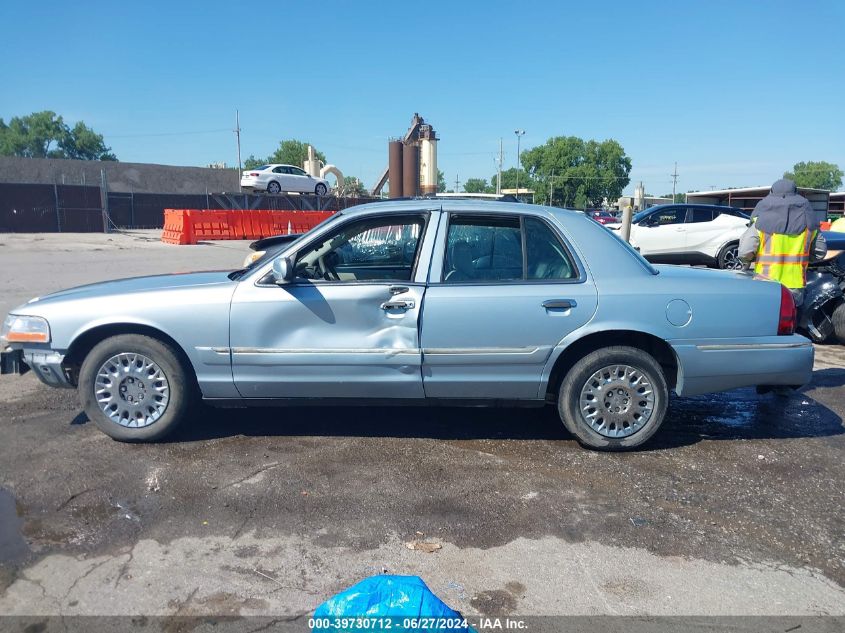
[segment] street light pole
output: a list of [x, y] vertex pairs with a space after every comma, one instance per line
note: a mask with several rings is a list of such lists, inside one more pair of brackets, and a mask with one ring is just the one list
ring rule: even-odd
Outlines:
[[519, 180], [520, 158], [520, 146], [521, 136], [525, 134], [525, 130], [518, 129], [514, 131], [517, 138], [517, 159], [516, 170], [517, 168], [516, 177], [516, 197], [519, 201]]

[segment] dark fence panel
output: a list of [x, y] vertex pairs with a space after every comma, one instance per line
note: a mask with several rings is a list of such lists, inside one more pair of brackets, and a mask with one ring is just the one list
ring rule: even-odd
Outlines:
[[95, 186], [56, 185], [58, 206], [59, 230], [63, 232], [103, 232], [103, 219], [100, 188]]
[[11, 232], [103, 231], [99, 187], [4, 183], [0, 185], [0, 232]]
[[[338, 211], [359, 204], [370, 202], [377, 198], [340, 198], [332, 196], [299, 195], [124, 193], [108, 192], [108, 229], [154, 229], [163, 227], [164, 209], [208, 209], [225, 210], [248, 209]], [[101, 189], [95, 186], [0, 183], [0, 232], [100, 232], [104, 231]]]

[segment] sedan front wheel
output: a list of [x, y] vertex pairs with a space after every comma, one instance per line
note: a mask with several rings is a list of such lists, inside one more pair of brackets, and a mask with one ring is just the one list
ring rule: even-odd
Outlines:
[[132, 334], [111, 337], [97, 344], [86, 357], [80, 369], [78, 389], [82, 405], [88, 417], [103, 432], [118, 441], [139, 442], [159, 440], [172, 432], [187, 414], [194, 395], [194, 381], [173, 349], [159, 340], [146, 336]]
[[582, 445], [601, 450], [624, 450], [634, 448], [644, 443], [658, 430], [664, 419], [668, 402], [668, 387], [661, 367], [651, 355], [637, 348], [625, 346], [614, 346], [596, 350], [577, 361], [563, 379], [558, 398], [558, 412], [566, 428]]

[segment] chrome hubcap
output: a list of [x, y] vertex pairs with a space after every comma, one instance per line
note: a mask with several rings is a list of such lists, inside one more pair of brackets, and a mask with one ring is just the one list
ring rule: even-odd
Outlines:
[[140, 428], [151, 425], [163, 415], [168, 405], [170, 389], [167, 377], [159, 366], [144, 355], [133, 353], [121, 353], [107, 360], [98, 371], [94, 386], [94, 394], [99, 406], [106, 416], [115, 423], [125, 427]]
[[643, 372], [636, 368], [626, 365], [611, 365], [603, 368], [594, 373], [585, 383], [580, 394], [580, 412], [583, 419], [593, 430], [603, 436], [611, 438], [627, 437], [637, 432], [648, 422], [654, 412], [655, 396], [651, 382]]

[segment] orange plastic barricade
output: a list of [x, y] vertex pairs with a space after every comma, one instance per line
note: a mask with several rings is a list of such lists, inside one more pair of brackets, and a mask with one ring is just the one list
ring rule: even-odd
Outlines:
[[257, 239], [278, 235], [307, 232], [335, 212], [329, 211], [305, 211], [247, 210], [234, 210], [166, 209], [162, 241], [173, 244], [195, 244], [201, 240]]
[[194, 210], [189, 210], [188, 214], [194, 239], [193, 244], [200, 240], [217, 240], [238, 239], [233, 234], [231, 223], [230, 211]]
[[164, 226], [161, 238], [163, 242], [171, 244], [183, 245], [195, 243], [191, 229], [191, 225], [188, 216], [188, 211], [183, 209], [164, 209]]

